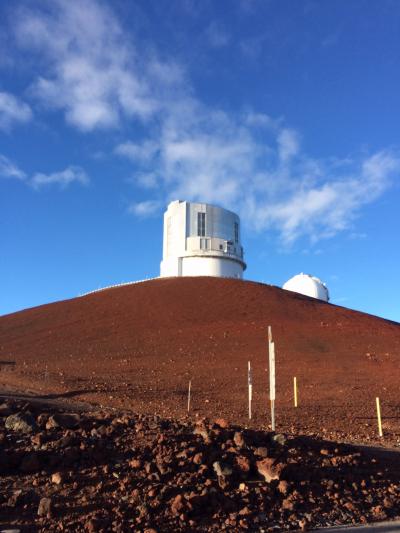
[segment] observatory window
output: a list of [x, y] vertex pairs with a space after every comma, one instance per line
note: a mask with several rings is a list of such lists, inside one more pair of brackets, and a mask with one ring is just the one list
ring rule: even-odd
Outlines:
[[198, 215], [198, 236], [204, 237], [206, 233], [205, 232], [205, 223], [206, 213], [203, 213], [199, 212]]
[[207, 250], [209, 247], [209, 239], [205, 238], [201, 238], [200, 241], [200, 249], [205, 250]]
[[235, 243], [238, 243], [239, 241], [239, 225], [236, 221], [234, 224], [234, 233]]

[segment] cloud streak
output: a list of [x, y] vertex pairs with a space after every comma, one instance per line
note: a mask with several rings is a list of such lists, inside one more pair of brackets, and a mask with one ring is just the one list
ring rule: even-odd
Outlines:
[[4, 155], [0, 154], [0, 177], [5, 178], [15, 179], [23, 182], [35, 189], [51, 185], [57, 185], [61, 188], [64, 189], [74, 182], [79, 183], [82, 185], [87, 185], [90, 181], [88, 176], [84, 170], [78, 166], [69, 166], [64, 170], [48, 174], [42, 173], [36, 173], [31, 176], [19, 168], [20, 167]]
[[[363, 207], [373, 202], [392, 186], [394, 178], [400, 171], [400, 158], [396, 152], [385, 150], [369, 155], [343, 159], [320, 160], [307, 156], [301, 149], [300, 134], [272, 120], [257, 121], [257, 129], [242, 116], [234, 117], [221, 112], [215, 112], [196, 103], [189, 115], [187, 105], [185, 122], [177, 109], [166, 119], [157, 135], [144, 141], [142, 146], [134, 144], [135, 164], [140, 177], [151, 171], [152, 183], [156, 181], [168, 200], [177, 198], [221, 204], [238, 212], [247, 226], [257, 231], [276, 231], [282, 243], [287, 246], [303, 236], [314, 242], [350, 228]], [[119, 154], [131, 158], [132, 154], [119, 150]]]
[[6, 92], [0, 92], [0, 130], [8, 131], [15, 125], [29, 122], [33, 116], [30, 106], [13, 95]]
[[4, 155], [0, 154], [0, 176], [3, 178], [7, 178], [16, 179], [21, 181], [25, 180], [27, 176], [25, 172], [20, 169], [17, 165]]
[[79, 183], [82, 185], [86, 185], [89, 183], [89, 179], [85, 171], [81, 168], [77, 166], [68, 166], [65, 170], [48, 174], [40, 173], [35, 173], [31, 179], [30, 184], [37, 189], [44, 186], [51, 185], [57, 185], [64, 189], [72, 183], [74, 182]]
[[[301, 133], [288, 126], [283, 119], [275, 119], [257, 110], [229, 112], [200, 102], [181, 65], [160, 59], [154, 51], [150, 54], [138, 49], [124, 33], [118, 21], [107, 5], [93, 0], [80, 3], [63, 0], [55, 0], [33, 10], [21, 9], [15, 25], [16, 36], [21, 46], [37, 52], [45, 64], [31, 89], [44, 106], [64, 112], [67, 123], [85, 132], [101, 128], [117, 128], [126, 120], [139, 126], [133, 140], [128, 138], [114, 147], [113, 155], [129, 159], [136, 184], [149, 192], [146, 200], [130, 205], [129, 211], [140, 217], [155, 213], [166, 201], [177, 198], [215, 203], [237, 211], [247, 226], [257, 231], [272, 231], [277, 233], [282, 243], [289, 245], [304, 236], [314, 242], [350, 228], [365, 206], [375, 201], [392, 186], [393, 178], [400, 172], [400, 158], [396, 151], [385, 150], [338, 160], [334, 158], [321, 160], [305, 153], [301, 144]], [[36, 174], [31, 183], [37, 187], [55, 183], [65, 186], [74, 181], [85, 183], [85, 175], [71, 167], [62, 172], [48, 175]], [[207, 35], [212, 46], [225, 46], [230, 40], [221, 27], [210, 25]]]
[[137, 202], [132, 203], [128, 208], [128, 212], [140, 218], [147, 218], [153, 215], [158, 212], [162, 204], [158, 201], [154, 200], [146, 200], [148, 201]]

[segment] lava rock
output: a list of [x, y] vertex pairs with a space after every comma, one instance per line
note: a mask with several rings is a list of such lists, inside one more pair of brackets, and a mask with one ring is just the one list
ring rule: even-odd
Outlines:
[[52, 514], [52, 500], [49, 498], [44, 497], [40, 500], [37, 512], [38, 516], [43, 517], [51, 518]]
[[219, 461], [215, 461], [213, 464], [214, 471], [215, 471], [218, 477], [225, 476], [223, 477], [232, 475], [233, 471], [232, 467], [229, 465], [225, 463]]
[[279, 480], [284, 469], [285, 465], [279, 462], [275, 462], [275, 459], [271, 458], [266, 458], [256, 462], [258, 473], [264, 477], [265, 481], [269, 483], [274, 480]]
[[11, 415], [7, 417], [5, 421], [5, 425], [6, 429], [23, 433], [31, 433], [37, 429], [37, 426], [34, 418], [28, 413], [17, 413]]
[[62, 428], [65, 429], [73, 429], [79, 426], [81, 419], [79, 415], [75, 414], [58, 413], [49, 417], [46, 423], [46, 429]]

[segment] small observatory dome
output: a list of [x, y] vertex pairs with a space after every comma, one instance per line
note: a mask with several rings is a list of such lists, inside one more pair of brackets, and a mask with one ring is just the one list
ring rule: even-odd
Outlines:
[[290, 279], [283, 285], [283, 289], [299, 293], [304, 295], [322, 300], [328, 303], [329, 299], [329, 293], [328, 289], [324, 283], [318, 278], [304, 273], [299, 273], [301, 274], [296, 275]]

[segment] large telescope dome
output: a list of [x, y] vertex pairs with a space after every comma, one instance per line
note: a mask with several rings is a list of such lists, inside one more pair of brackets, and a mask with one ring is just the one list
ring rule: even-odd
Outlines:
[[239, 217], [235, 213], [219, 207], [203, 203], [196, 203], [178, 200], [170, 203], [164, 215], [163, 257], [160, 267], [160, 277], [177, 276], [209, 276], [241, 278], [246, 267], [243, 257], [243, 248], [241, 244], [241, 233]]
[[318, 278], [304, 273], [299, 273], [301, 274], [296, 275], [290, 279], [283, 285], [283, 289], [295, 292], [327, 302], [329, 301], [329, 293], [328, 289], [324, 283]]

